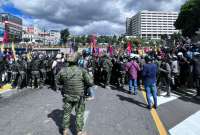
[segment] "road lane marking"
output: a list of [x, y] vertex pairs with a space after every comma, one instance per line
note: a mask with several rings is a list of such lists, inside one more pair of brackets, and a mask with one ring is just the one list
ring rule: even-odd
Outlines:
[[[158, 130], [160, 135], [168, 135], [167, 131], [159, 117], [155, 109], [153, 108], [152, 107], [151, 111], [150, 111], [154, 121]], [[142, 93], [145, 99], [146, 104], [147, 103], [146, 94], [144, 90], [142, 90]]]
[[[173, 93], [172, 92], [170, 97], [166, 97], [164, 96], [168, 93], [164, 92], [166, 93], [162, 93], [160, 97], [159, 95], [157, 98], [157, 105], [159, 106], [168, 102], [170, 102], [179, 98], [180, 96], [177, 95]], [[151, 95], [151, 99], [153, 103], [153, 98]]]
[[197, 112], [186, 119], [182, 122], [177, 125], [171, 129], [169, 131], [170, 134], [173, 135], [199, 135], [200, 133], [200, 123], [199, 125], [200, 119], [200, 111]]

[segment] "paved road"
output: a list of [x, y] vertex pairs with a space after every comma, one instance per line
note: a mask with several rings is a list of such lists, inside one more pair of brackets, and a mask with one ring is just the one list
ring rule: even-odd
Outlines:
[[[85, 127], [89, 135], [155, 135], [159, 134], [158, 130], [149, 110], [146, 107], [145, 101], [143, 96], [141, 92], [136, 96], [131, 95], [127, 94], [127, 90], [123, 89], [118, 89], [114, 88], [110, 89], [104, 89], [99, 86], [95, 89], [96, 95], [95, 100], [87, 102], [87, 109], [85, 115], [86, 126]], [[59, 128], [61, 127], [62, 119], [62, 98], [60, 94], [46, 88], [39, 90], [28, 90], [24, 91], [19, 94], [9, 98], [10, 99], [0, 99], [0, 135], [60, 135]], [[177, 93], [169, 99], [160, 96], [159, 101], [160, 105], [157, 111], [159, 116], [165, 127], [172, 135], [179, 135], [177, 131], [184, 127], [182, 123], [188, 123], [186, 118], [188, 118], [196, 113], [200, 110], [200, 104], [194, 100], [183, 95]], [[74, 116], [72, 113], [72, 132], [75, 133], [74, 128]], [[191, 134], [194, 135], [199, 135], [197, 134]]]

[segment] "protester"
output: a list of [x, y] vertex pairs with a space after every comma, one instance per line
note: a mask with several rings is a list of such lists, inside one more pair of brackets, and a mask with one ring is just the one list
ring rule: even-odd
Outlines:
[[154, 101], [154, 107], [156, 110], [157, 106], [157, 91], [156, 82], [157, 68], [156, 64], [152, 63], [152, 58], [151, 58], [147, 56], [148, 57], [145, 57], [146, 64], [145, 64], [143, 68], [142, 75], [144, 79], [144, 86], [146, 91], [146, 95], [148, 104], [148, 106], [147, 106], [150, 110], [152, 107], [151, 97], [152, 94]]
[[140, 70], [140, 68], [136, 61], [136, 57], [132, 57], [131, 55], [130, 59], [131, 60], [127, 63], [125, 68], [127, 73], [128, 73], [128, 77], [129, 81], [128, 80], [129, 84], [129, 93], [132, 94], [132, 86], [134, 86], [134, 95], [137, 95], [138, 87], [137, 81], [138, 79], [138, 73]]

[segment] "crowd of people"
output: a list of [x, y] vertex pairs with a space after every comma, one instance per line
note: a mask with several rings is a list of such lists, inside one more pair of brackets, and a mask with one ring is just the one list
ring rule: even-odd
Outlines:
[[[7, 50], [0, 53], [0, 87], [7, 83], [11, 84], [13, 88], [19, 89], [25, 87], [40, 88], [46, 84], [49, 84], [52, 88], [55, 87], [55, 75], [60, 71], [63, 66], [67, 66], [67, 55], [61, 54], [55, 55], [55, 56], [40, 52], [36, 52], [26, 53], [19, 55], [17, 55], [15, 59], [11, 50]], [[98, 84], [102, 83], [105, 87], [111, 84], [119, 87], [123, 87], [125, 83], [129, 83], [129, 90], [130, 94], [137, 94], [138, 87], [140, 88], [143, 83], [143, 78], [142, 73], [144, 64], [146, 63], [145, 56], [139, 56], [137, 51], [132, 52], [131, 54], [124, 53], [115, 53], [111, 55], [109, 53], [105, 53], [101, 56], [96, 53], [91, 53], [87, 51], [83, 50], [82, 54], [81, 54], [77, 64], [81, 67], [86, 69], [92, 76], [93, 74], [95, 84]], [[157, 67], [156, 83], [158, 87], [158, 95], [160, 95], [162, 89], [166, 89], [167, 93], [167, 96], [170, 96], [171, 90], [175, 90], [184, 87], [193, 88], [193, 87], [197, 88], [199, 84], [197, 80], [198, 80], [199, 76], [199, 47], [196, 45], [185, 45], [181, 44], [175, 48], [171, 49], [167, 48], [159, 48], [159, 50], [151, 50], [146, 54]], [[132, 92], [132, 87], [133, 85], [134, 92]], [[199, 95], [199, 91], [197, 91], [197, 95]]]
[[[195, 88], [197, 92], [196, 98], [200, 96], [200, 47], [197, 45], [180, 44], [175, 48], [161, 48], [148, 51], [146, 54], [141, 56], [138, 51], [132, 51], [130, 54], [125, 51], [110, 54], [109, 51], [101, 55], [83, 50], [82, 54], [76, 55], [72, 62], [70, 58], [72, 54], [59, 53], [55, 56], [47, 54], [43, 52], [31, 52], [14, 56], [11, 51], [8, 50], [0, 53], [0, 87], [7, 83], [11, 84], [13, 88], [20, 89], [24, 87], [29, 87], [33, 89], [39, 89], [46, 85], [50, 86], [52, 89], [56, 90], [60, 89], [63, 96], [68, 104], [64, 107], [68, 112], [65, 118], [65, 123], [68, 127], [69, 122], [69, 118], [68, 114], [72, 107], [75, 105], [81, 116], [84, 109], [84, 104], [81, 104], [81, 111], [77, 108], [80, 108], [80, 103], [77, 107], [76, 104], [71, 104], [72, 101], [78, 103], [78, 97], [74, 96], [65, 96], [66, 91], [74, 95], [78, 94], [80, 96], [80, 91], [76, 91], [84, 87], [84, 97], [86, 96], [89, 100], [94, 99], [93, 81], [90, 80], [93, 78], [94, 84], [102, 86], [109, 89], [112, 84], [122, 89], [126, 83], [129, 87], [129, 94], [137, 95], [139, 89], [145, 88], [148, 104], [147, 106], [150, 110], [152, 107], [157, 108], [157, 97], [164, 91], [166, 91], [166, 96], [170, 98], [172, 90], [176, 91], [180, 89], [191, 88]], [[152, 94], [154, 101], [153, 107], [150, 98]], [[59, 83], [65, 87], [65, 91], [61, 88], [59, 88]], [[79, 123], [80, 129], [83, 127], [83, 123]], [[79, 77], [82, 76], [82, 78], [77, 79], [75, 76]], [[76, 89], [71, 87], [76, 85]], [[84, 83], [80, 83], [83, 79]], [[60, 83], [63, 81], [68, 83]], [[72, 55], [78, 54], [76, 52]], [[87, 86], [85, 82], [90, 85]], [[73, 80], [74, 76], [76, 79]]]

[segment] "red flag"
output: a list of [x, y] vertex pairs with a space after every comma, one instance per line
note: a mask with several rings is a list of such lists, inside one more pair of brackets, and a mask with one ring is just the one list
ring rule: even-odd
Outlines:
[[92, 53], [96, 53], [96, 41], [97, 43], [96, 39], [96, 35], [92, 35], [90, 44], [91, 52]]
[[127, 49], [129, 56], [132, 50], [132, 46], [130, 41], [128, 41], [128, 45]]
[[8, 41], [8, 35], [6, 31], [4, 32], [3, 43], [7, 43]]

